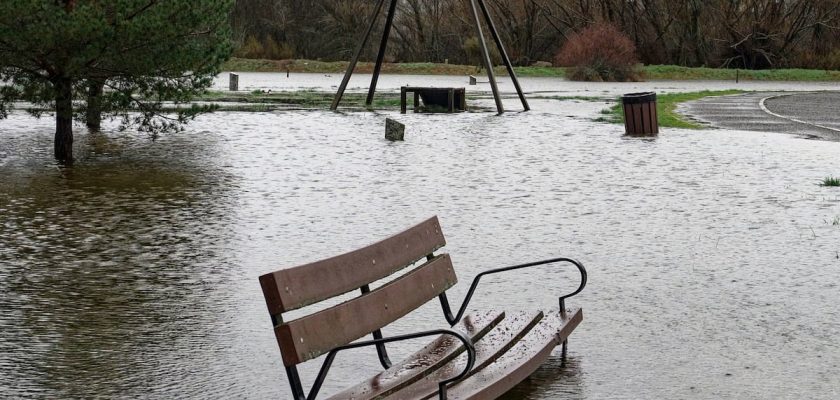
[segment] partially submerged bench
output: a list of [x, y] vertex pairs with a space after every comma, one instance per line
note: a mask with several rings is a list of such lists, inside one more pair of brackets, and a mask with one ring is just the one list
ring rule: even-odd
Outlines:
[[457, 111], [466, 111], [465, 88], [439, 87], [423, 87], [403, 86], [401, 89], [401, 113], [405, 114], [407, 110], [407, 93], [414, 93], [414, 98], [413, 111], [418, 112], [420, 108], [420, 101], [422, 98], [423, 104], [427, 107], [432, 107], [444, 110], [450, 113]]
[[[376, 399], [390, 396], [399, 399], [493, 399], [508, 391], [536, 370], [549, 356], [555, 347], [562, 344], [562, 355], [565, 360], [567, 338], [582, 319], [582, 310], [565, 308], [565, 299], [575, 295], [585, 287], [587, 276], [584, 266], [572, 259], [558, 258], [485, 271], [476, 276], [460, 308], [454, 315], [445, 292], [457, 282], [449, 254], [433, 254], [446, 244], [437, 217], [433, 217], [403, 232], [364, 248], [320, 261], [263, 275], [260, 281], [295, 400], [315, 399], [337, 354], [348, 348], [375, 347], [384, 371], [369, 380], [334, 395], [332, 399]], [[548, 264], [571, 265], [580, 270], [581, 282], [575, 291], [559, 298], [560, 310], [510, 313], [485, 311], [463, 317], [482, 276]], [[436, 297], [440, 299], [445, 319], [452, 329], [438, 329], [397, 336], [384, 337], [381, 329]], [[434, 337], [431, 343], [406, 359], [396, 363], [390, 362], [385, 344], [421, 337]], [[283, 320], [284, 313], [356, 290], [360, 290], [360, 295], [342, 303], [290, 321]], [[324, 363], [308, 395], [304, 391], [296, 365], [326, 354]], [[371, 290], [369, 284], [391, 275], [424, 259], [423, 263], [381, 287]], [[373, 340], [353, 342], [367, 335], [372, 335]]]

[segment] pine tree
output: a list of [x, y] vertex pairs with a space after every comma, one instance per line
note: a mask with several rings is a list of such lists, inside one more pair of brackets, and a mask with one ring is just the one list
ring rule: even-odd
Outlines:
[[[135, 124], [143, 131], [158, 132], [176, 129], [207, 108], [195, 106], [178, 107], [208, 87], [232, 48], [228, 18], [233, 0], [1, 0], [0, 5], [0, 83], [0, 118], [4, 118], [13, 101], [24, 101], [55, 110], [56, 126], [54, 147], [56, 160], [72, 164], [73, 118], [84, 120], [90, 129], [97, 129], [103, 117], [121, 117], [124, 126]], [[166, 113], [164, 107], [172, 104], [178, 112]]]

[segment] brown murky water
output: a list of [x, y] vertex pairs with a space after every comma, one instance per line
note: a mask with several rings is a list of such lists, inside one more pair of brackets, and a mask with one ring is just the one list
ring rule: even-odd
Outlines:
[[[580, 258], [590, 270], [590, 287], [569, 304], [585, 307], [585, 320], [570, 341], [570, 360], [563, 368], [557, 356], [508, 396], [512, 399], [695, 398], [836, 398], [840, 396], [840, 225], [840, 190], [816, 185], [825, 175], [840, 175], [840, 143], [810, 141], [773, 133], [667, 130], [656, 140], [624, 139], [621, 127], [589, 122], [602, 104], [534, 100], [531, 113], [398, 116], [408, 126], [406, 143], [389, 143], [382, 138], [385, 113], [290, 112], [269, 114], [223, 113], [201, 117], [182, 134], [166, 135], [156, 141], [112, 131], [101, 137], [79, 134], [79, 163], [71, 170], [57, 168], [50, 159], [51, 122], [14, 114], [0, 129], [0, 398], [287, 398], [289, 392], [256, 277], [263, 273], [352, 249], [436, 214], [440, 217], [461, 282], [452, 297], [459, 299], [472, 276], [481, 269], [558, 255]], [[569, 275], [544, 270], [485, 281], [475, 306], [513, 309], [555, 305], [555, 294], [574, 285]], [[338, 357], [324, 395], [376, 372], [376, 354], [361, 350]], [[385, 331], [387, 335], [445, 324], [434, 301]], [[411, 342], [392, 349], [396, 357], [421, 346]], [[304, 368], [305, 382], [311, 382], [317, 362]]]

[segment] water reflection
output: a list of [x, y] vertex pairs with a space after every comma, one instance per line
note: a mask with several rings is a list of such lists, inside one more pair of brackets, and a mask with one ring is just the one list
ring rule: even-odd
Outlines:
[[565, 364], [559, 354], [552, 355], [534, 374], [499, 399], [506, 400], [557, 399], [583, 399], [583, 382], [582, 361], [577, 357], [567, 357]]
[[[157, 386], [190, 385], [197, 377], [160, 375], [149, 367], [172, 357], [173, 348], [202, 349], [210, 354], [219, 346], [218, 331], [207, 331], [206, 320], [227, 297], [223, 289], [230, 270], [221, 266], [230, 225], [228, 192], [232, 179], [213, 166], [199, 164], [189, 157], [170, 158], [180, 145], [195, 149], [192, 143], [167, 143], [153, 144], [119, 138], [81, 137], [90, 146], [76, 167], [68, 169], [52, 166], [49, 159], [39, 159], [40, 168], [33, 168], [33, 161], [4, 167], [0, 205], [2, 211], [0, 268], [0, 299], [9, 312], [0, 317], [3, 375], [0, 386], [13, 396], [37, 395], [66, 398], [125, 396], [136, 390], [138, 395]], [[203, 392], [207, 376], [191, 384]], [[165, 154], [156, 154], [153, 148], [170, 147]], [[212, 145], [196, 151], [212, 151]]]

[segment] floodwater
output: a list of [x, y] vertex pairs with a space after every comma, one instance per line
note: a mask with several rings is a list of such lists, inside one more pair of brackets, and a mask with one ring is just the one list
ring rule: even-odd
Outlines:
[[[614, 83], [616, 82], [572, 82], [562, 79], [546, 77], [520, 77], [519, 79], [524, 91], [534, 96], [580, 96], [613, 98], [625, 93], [652, 91], [659, 93], [688, 92], [710, 90], [740, 89], [746, 91], [815, 91], [840, 90], [840, 85], [836, 82], [794, 82], [742, 81], [738, 83], [721, 81], [659, 81]], [[239, 89], [243, 91], [264, 90], [297, 90], [304, 89], [333, 91], [337, 89], [343, 74], [292, 74], [287, 78], [285, 74], [271, 73], [239, 73]], [[464, 87], [468, 94], [490, 94], [490, 89], [486, 75], [475, 73], [479, 84], [470, 86], [468, 76], [383, 75], [378, 80], [377, 91], [399, 91], [400, 86], [419, 86]], [[347, 87], [347, 92], [366, 92], [371, 80], [371, 74], [354, 74]], [[502, 92], [513, 93], [514, 87], [508, 76], [497, 76], [499, 87]], [[218, 76], [213, 87], [218, 90], [227, 90], [229, 77], [227, 72]], [[517, 103], [512, 103], [511, 108], [515, 107]]]
[[[78, 164], [71, 169], [57, 168], [51, 159], [52, 121], [16, 113], [0, 124], [0, 398], [289, 398], [289, 390], [257, 279], [258, 275], [358, 247], [438, 214], [461, 282], [449, 297], [460, 300], [472, 276], [483, 269], [556, 256], [575, 257], [587, 265], [591, 283], [568, 305], [584, 307], [584, 322], [572, 335], [566, 367], [556, 356], [507, 397], [513, 399], [697, 399], [840, 398], [840, 189], [818, 186], [823, 177], [840, 175], [840, 143], [814, 141], [777, 133], [665, 129], [658, 139], [623, 138], [623, 127], [592, 122], [604, 103], [534, 100], [530, 113], [436, 115], [360, 112], [291, 111], [274, 113], [219, 113], [200, 117], [183, 132], [152, 139], [111, 129], [103, 135], [78, 134]], [[573, 274], [547, 268], [485, 280], [473, 303], [476, 308], [528, 309], [555, 305], [557, 295], [576, 286]], [[339, 356], [323, 391], [325, 395], [377, 372], [376, 352], [358, 350]], [[444, 326], [436, 300], [385, 330], [386, 335]], [[386, 116], [407, 123], [406, 142], [391, 143], [382, 139]], [[420, 347], [423, 343], [392, 345], [392, 359]], [[310, 383], [319, 364], [311, 361], [303, 370], [304, 380]]]

